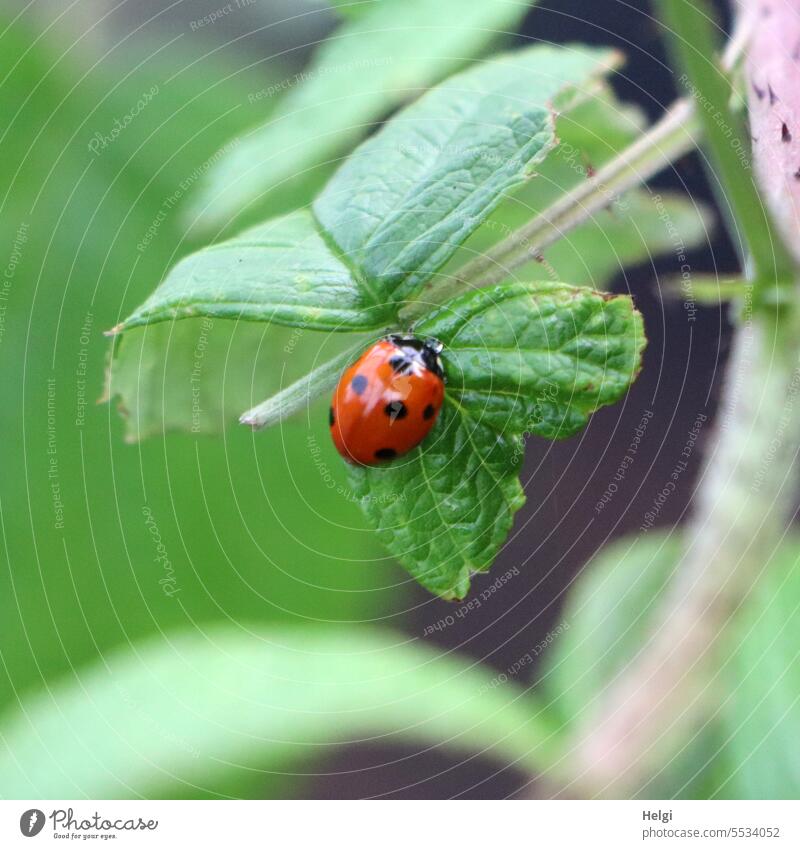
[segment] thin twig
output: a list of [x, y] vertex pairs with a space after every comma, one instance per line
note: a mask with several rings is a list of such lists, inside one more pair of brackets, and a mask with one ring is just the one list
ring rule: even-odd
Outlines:
[[406, 306], [400, 315], [407, 320], [413, 320], [436, 304], [442, 303], [467, 288], [478, 288], [491, 286], [505, 279], [517, 268], [540, 257], [542, 251], [610, 205], [626, 191], [639, 185], [694, 148], [698, 143], [699, 125], [696, 119], [694, 101], [682, 99], [675, 102], [662, 119], [625, 150], [605, 165], [593, 176], [563, 195], [543, 212], [489, 250], [464, 265], [453, 278], [444, 279], [424, 291], [419, 298]]

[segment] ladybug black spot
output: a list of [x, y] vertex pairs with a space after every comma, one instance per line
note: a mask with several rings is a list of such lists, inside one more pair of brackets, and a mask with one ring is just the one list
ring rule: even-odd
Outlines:
[[386, 460], [392, 459], [396, 457], [397, 453], [394, 449], [390, 448], [382, 448], [375, 451], [375, 456], [377, 459]]
[[384, 409], [385, 414], [390, 417], [393, 421], [404, 418], [408, 415], [408, 411], [405, 405], [402, 401], [397, 400], [387, 403]]
[[329, 407], [329, 424], [332, 428], [335, 423], [335, 417], [333, 409], [333, 407]]
[[363, 375], [358, 374], [354, 377], [351, 382], [351, 387], [356, 394], [358, 395], [362, 395], [367, 386], [368, 382], [367, 378]]
[[433, 405], [429, 404], [424, 408], [423, 414], [423, 418], [427, 420], [431, 419], [435, 414], [436, 411]]

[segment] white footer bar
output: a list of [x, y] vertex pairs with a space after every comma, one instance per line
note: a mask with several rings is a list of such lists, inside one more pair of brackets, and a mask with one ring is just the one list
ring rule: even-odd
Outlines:
[[590, 801], [168, 801], [27, 801], [0, 801], [0, 843], [1, 847], [78, 844], [153, 847], [209, 846], [242, 847], [320, 847], [334, 841], [351, 849], [407, 849], [411, 847], [455, 846], [459, 849], [503, 849], [507, 847], [623, 847], [646, 846], [719, 847], [800, 847], [800, 802], [682, 801], [666, 802]]

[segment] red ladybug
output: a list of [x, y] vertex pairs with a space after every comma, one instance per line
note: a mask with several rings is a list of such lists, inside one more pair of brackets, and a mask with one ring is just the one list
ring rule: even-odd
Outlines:
[[339, 453], [349, 462], [362, 465], [373, 465], [391, 460], [408, 452], [422, 441], [433, 427], [443, 403], [444, 393], [443, 371], [439, 355], [443, 346], [435, 340], [421, 340], [412, 336], [393, 335], [380, 340], [366, 351], [355, 364], [345, 370], [334, 393], [330, 413], [330, 425], [332, 438]]

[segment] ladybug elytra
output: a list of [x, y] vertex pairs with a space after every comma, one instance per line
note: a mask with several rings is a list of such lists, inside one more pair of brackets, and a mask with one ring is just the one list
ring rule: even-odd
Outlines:
[[391, 335], [375, 343], [351, 366], [344, 372], [334, 392], [330, 413], [331, 436], [338, 451], [348, 462], [363, 465], [375, 465], [403, 455], [418, 445], [427, 435], [436, 421], [444, 399], [444, 377], [440, 356], [442, 344], [434, 340], [422, 340], [412, 336]]

